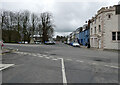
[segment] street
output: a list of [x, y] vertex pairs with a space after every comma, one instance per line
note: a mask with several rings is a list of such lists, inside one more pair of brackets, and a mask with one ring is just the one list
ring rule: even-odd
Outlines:
[[16, 50], [11, 53], [9, 53], [3, 54], [2, 59], [2, 63], [5, 64], [14, 64], [14, 65], [2, 71], [2, 78], [3, 83], [118, 83], [118, 53], [116, 52], [99, 50], [97, 49], [91, 49], [74, 47], [64, 44], [60, 43], [62, 44], [50, 45], [28, 44], [5, 44], [5, 47], [3, 48], [10, 48]]

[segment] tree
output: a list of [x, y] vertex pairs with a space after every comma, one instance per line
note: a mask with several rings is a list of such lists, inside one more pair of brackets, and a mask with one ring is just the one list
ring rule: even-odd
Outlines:
[[41, 14], [41, 19], [42, 33], [42, 42], [45, 43], [45, 41], [49, 41], [47, 40], [53, 36], [54, 28], [53, 29], [54, 25], [52, 23], [52, 15], [50, 13], [46, 12], [42, 13]]
[[23, 39], [21, 40], [23, 40], [25, 44], [25, 41], [29, 41], [28, 37], [29, 35], [28, 31], [29, 25], [29, 21], [30, 15], [29, 11], [24, 11], [23, 14], [23, 19], [22, 23], [23, 21], [22, 26], [23, 24], [22, 28], [23, 26], [22, 31], [22, 33], [23, 37], [22, 35]]
[[39, 28], [38, 23], [39, 23], [39, 19], [37, 15], [33, 13], [32, 13], [31, 17], [31, 21], [32, 25], [30, 30], [31, 32], [31, 42], [29, 43], [34, 43], [33, 40], [33, 36], [35, 33], [36, 30], [38, 32], [37, 28]]
[[38, 15], [33, 13], [31, 15], [29, 11], [17, 12], [8, 11], [4, 11], [1, 13], [0, 20], [1, 18], [0, 25], [3, 31], [3, 36], [2, 36], [5, 41], [10, 42], [27, 41], [29, 42], [31, 37], [33, 40], [33, 35], [37, 34], [37, 35], [39, 34], [42, 38], [42, 42], [48, 41], [49, 39], [53, 37], [54, 29], [55, 26], [54, 26], [52, 22], [53, 18], [52, 19], [52, 14], [51, 14], [47, 12], [41, 13], [39, 17]]

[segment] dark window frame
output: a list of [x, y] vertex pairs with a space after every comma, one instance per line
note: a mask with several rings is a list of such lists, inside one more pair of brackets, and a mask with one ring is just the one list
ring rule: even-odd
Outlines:
[[97, 32], [97, 28], [95, 26], [94, 30], [94, 34], [98, 33]]
[[[116, 41], [116, 32], [112, 32], [112, 40], [115, 41]], [[113, 33], [114, 33], [114, 34], [113, 35]]]
[[115, 11], [116, 9], [116, 15], [120, 14], [120, 10], [119, 12], [120, 8], [120, 5], [116, 5], [115, 7], [116, 7]]
[[117, 32], [117, 39], [119, 42], [120, 38], [120, 32]]
[[101, 32], [101, 25], [97, 26], [99, 27], [99, 32]]
[[108, 14], [108, 19], [111, 19], [111, 14]]

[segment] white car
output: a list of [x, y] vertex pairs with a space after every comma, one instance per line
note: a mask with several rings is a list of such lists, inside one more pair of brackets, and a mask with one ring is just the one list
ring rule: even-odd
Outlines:
[[79, 43], [73, 43], [72, 46], [75, 47], [80, 47]]

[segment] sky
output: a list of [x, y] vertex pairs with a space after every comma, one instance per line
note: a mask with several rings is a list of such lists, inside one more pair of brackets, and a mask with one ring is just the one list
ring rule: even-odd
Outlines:
[[64, 36], [68, 35], [73, 31], [77, 29], [78, 27], [82, 27], [85, 23], [87, 21], [93, 17], [101, 7], [104, 7], [116, 5], [118, 4], [119, 0], [0, 0], [0, 9], [7, 10], [16, 11], [29, 10], [29, 11], [37, 13], [48, 12], [52, 13], [53, 15], [54, 22], [53, 22], [56, 27], [55, 26], [55, 31], [54, 35], [56, 36], [57, 35]]

